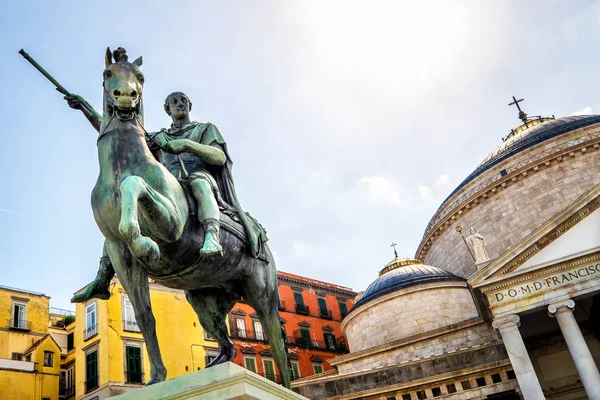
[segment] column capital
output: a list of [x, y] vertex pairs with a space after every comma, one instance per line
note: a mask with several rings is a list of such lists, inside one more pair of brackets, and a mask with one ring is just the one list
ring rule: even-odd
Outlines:
[[518, 328], [520, 325], [520, 317], [516, 314], [511, 314], [506, 316], [494, 319], [492, 323], [493, 328], [498, 329], [496, 330], [501, 330], [509, 328]]
[[548, 312], [549, 316], [553, 317], [558, 313], [568, 311], [572, 311], [575, 307], [575, 303], [573, 300], [569, 299], [567, 300], [566, 300], [550, 304], [548, 307]]

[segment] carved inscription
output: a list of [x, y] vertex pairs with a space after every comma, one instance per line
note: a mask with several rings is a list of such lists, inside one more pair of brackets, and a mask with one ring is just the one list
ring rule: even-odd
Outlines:
[[505, 289], [488, 294], [490, 301], [496, 303], [500, 303], [514, 299], [527, 297], [533, 295], [538, 292], [551, 289], [562, 286], [565, 286], [575, 281], [579, 281], [589, 279], [594, 276], [600, 277], [600, 263], [597, 264], [577, 267], [572, 269], [528, 282], [512, 286], [511, 288]]

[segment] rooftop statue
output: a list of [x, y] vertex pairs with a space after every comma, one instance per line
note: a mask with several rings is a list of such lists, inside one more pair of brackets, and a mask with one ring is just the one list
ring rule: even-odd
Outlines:
[[485, 239], [481, 234], [477, 233], [474, 227], [470, 227], [470, 235], [466, 237], [465, 241], [472, 250], [474, 259], [476, 264], [477, 264], [491, 260], [490, 259], [487, 252], [487, 245]]
[[232, 163], [223, 137], [213, 124], [192, 122], [189, 116], [192, 103], [182, 92], [171, 93], [165, 101], [165, 111], [173, 118], [171, 128], [148, 134], [143, 126], [143, 94], [144, 76], [140, 69], [142, 58], [129, 63], [126, 51], [120, 48], [112, 52], [107, 48], [103, 78], [103, 112], [98, 114], [84, 99], [67, 91], [25, 53], [20, 52], [55, 84], [73, 108], [80, 109], [99, 134], [97, 142], [100, 173], [91, 196], [94, 218], [105, 239], [104, 249], [97, 278], [75, 301], [84, 301], [90, 297], [108, 298], [108, 282], [116, 272], [132, 303], [137, 321], [146, 343], [151, 367], [151, 384], [165, 380], [166, 370], [160, 353], [150, 301], [148, 277], [168, 287], [184, 290], [203, 327], [219, 344], [219, 354], [208, 366], [233, 360], [237, 353], [228, 336], [225, 319], [234, 304], [242, 299], [255, 309], [263, 326], [285, 387], [290, 387], [287, 352], [277, 307], [279, 302], [277, 277], [274, 259], [266, 241], [266, 234], [258, 222], [242, 210], [235, 192], [231, 171]]

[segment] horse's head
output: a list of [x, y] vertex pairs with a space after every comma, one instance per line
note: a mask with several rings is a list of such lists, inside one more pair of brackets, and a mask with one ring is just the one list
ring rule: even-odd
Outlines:
[[106, 68], [103, 73], [103, 86], [105, 93], [105, 112], [122, 120], [129, 120], [140, 114], [141, 101], [143, 90], [144, 77], [139, 67], [142, 65], [142, 56], [130, 63], [125, 49], [119, 48], [113, 52], [107, 47], [105, 62], [106, 62]]

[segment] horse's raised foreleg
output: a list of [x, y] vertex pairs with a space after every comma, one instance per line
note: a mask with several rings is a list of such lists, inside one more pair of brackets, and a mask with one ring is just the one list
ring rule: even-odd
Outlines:
[[148, 277], [138, 261], [133, 258], [130, 252], [124, 243], [107, 242], [106, 244], [109, 255], [121, 283], [124, 288], [133, 307], [136, 320], [144, 339], [150, 363], [150, 380], [146, 383], [148, 385], [166, 380], [166, 369], [162, 360], [155, 327], [155, 319], [153, 315], [151, 307]]
[[235, 303], [239, 298], [228, 292], [213, 288], [207, 288], [190, 291], [186, 291], [186, 298], [197, 314], [201, 325], [219, 344], [219, 355], [206, 367], [209, 367], [229, 361], [232, 361], [236, 355], [236, 351], [235, 347], [229, 338], [227, 327], [225, 322], [227, 315]]
[[[245, 301], [254, 308], [258, 315], [268, 339], [273, 357], [278, 367], [282, 380], [283, 387], [291, 388], [290, 372], [288, 363], [287, 348], [283, 337], [282, 324], [278, 311], [279, 295], [277, 278], [274, 259], [270, 253], [268, 255], [270, 262], [269, 264], [263, 263], [259, 266], [250, 266], [253, 273], [249, 275], [242, 295]], [[252, 261], [256, 264], [260, 261]]]
[[145, 218], [144, 224], [145, 234], [150, 234], [154, 237], [165, 242], [174, 242], [181, 236], [185, 223], [186, 217], [172, 201], [155, 190], [140, 177], [136, 176], [129, 176], [123, 180], [120, 186], [121, 200], [121, 218], [118, 229], [135, 258], [139, 259], [148, 265], [153, 265], [160, 257], [159, 248], [155, 241], [147, 236], [143, 236], [138, 218], [140, 210]]

